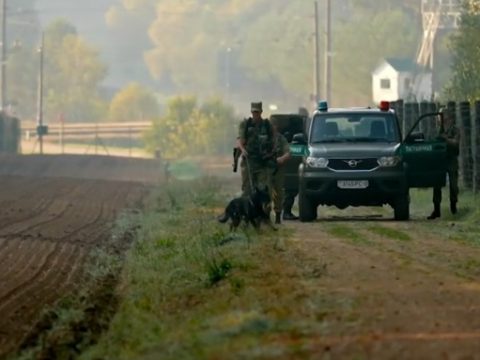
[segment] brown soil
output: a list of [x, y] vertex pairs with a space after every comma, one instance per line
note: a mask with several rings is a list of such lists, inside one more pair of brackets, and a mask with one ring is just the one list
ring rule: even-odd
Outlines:
[[39, 318], [41, 310], [75, 289], [80, 277], [85, 259], [91, 249], [109, 239], [114, 221], [119, 213], [126, 208], [137, 207], [146, 194], [149, 184], [160, 180], [159, 167], [154, 161], [84, 156], [25, 157], [3, 156], [1, 160], [0, 175], [1, 188], [0, 197], [0, 358], [17, 348], [25, 336]]
[[[345, 221], [333, 219], [312, 224], [293, 223], [286, 226], [294, 231], [293, 247], [297, 255], [295, 263], [306, 273], [314, 275], [302, 279], [313, 316], [318, 320], [319, 326], [298, 339], [276, 339], [272, 341], [297, 346], [316, 358], [379, 359], [480, 359], [480, 269], [474, 269], [459, 275], [456, 269], [469, 259], [480, 259], [480, 248], [434, 236], [430, 232], [426, 224], [419, 221], [403, 224], [387, 221]], [[376, 227], [384, 227], [410, 234], [411, 240], [402, 240], [381, 236], [371, 230]], [[337, 229], [346, 227], [361, 237], [344, 236]]]

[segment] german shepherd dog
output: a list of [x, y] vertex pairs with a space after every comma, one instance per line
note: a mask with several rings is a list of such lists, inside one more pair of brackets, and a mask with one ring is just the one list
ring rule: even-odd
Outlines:
[[270, 221], [269, 210], [271, 202], [271, 198], [269, 194], [268, 188], [262, 189], [256, 187], [250, 196], [243, 196], [231, 200], [225, 209], [224, 214], [217, 219], [221, 223], [227, 223], [230, 219], [230, 230], [235, 232], [243, 220], [246, 225], [250, 224], [257, 230], [259, 230], [262, 223], [267, 224], [272, 229], [276, 231], [277, 230]]

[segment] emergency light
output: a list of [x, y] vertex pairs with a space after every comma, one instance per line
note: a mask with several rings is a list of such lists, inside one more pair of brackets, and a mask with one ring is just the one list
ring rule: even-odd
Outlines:
[[328, 111], [328, 102], [326, 101], [320, 101], [318, 104], [318, 110], [324, 112]]
[[389, 111], [390, 109], [390, 102], [388, 101], [381, 101], [379, 107], [381, 111]]

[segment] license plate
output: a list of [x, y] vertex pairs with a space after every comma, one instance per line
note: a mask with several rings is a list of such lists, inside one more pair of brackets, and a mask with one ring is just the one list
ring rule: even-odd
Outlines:
[[337, 182], [337, 186], [341, 189], [365, 189], [369, 187], [369, 181], [367, 180], [342, 180]]

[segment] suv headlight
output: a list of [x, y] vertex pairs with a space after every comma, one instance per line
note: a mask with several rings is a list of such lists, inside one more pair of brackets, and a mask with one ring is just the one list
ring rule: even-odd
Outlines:
[[382, 167], [394, 167], [398, 165], [401, 161], [401, 158], [397, 156], [390, 156], [386, 157], [382, 157], [378, 159], [378, 164]]
[[307, 157], [307, 158], [306, 162], [309, 167], [316, 168], [325, 168], [327, 167], [329, 162], [328, 159], [324, 158], [311, 157]]

